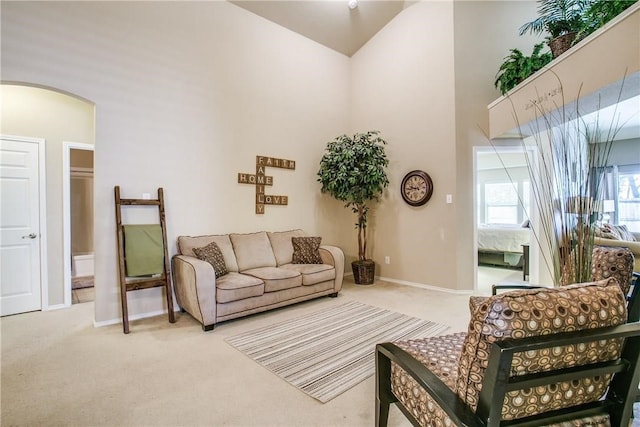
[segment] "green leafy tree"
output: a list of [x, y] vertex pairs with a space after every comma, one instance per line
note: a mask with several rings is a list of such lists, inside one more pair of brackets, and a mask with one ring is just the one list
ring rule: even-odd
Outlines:
[[357, 133], [352, 136], [344, 135], [339, 136], [327, 144], [326, 151], [320, 162], [320, 168], [318, 172], [318, 182], [322, 184], [321, 191], [329, 194], [338, 200], [346, 202], [345, 207], [349, 207], [357, 216], [357, 221], [355, 225], [358, 230], [358, 256], [360, 261], [366, 260], [367, 235], [367, 215], [371, 201], [378, 201], [384, 189], [388, 186], [389, 182], [386, 172], [388, 161], [384, 148], [386, 141], [381, 138], [378, 131], [371, 131], [364, 133]]

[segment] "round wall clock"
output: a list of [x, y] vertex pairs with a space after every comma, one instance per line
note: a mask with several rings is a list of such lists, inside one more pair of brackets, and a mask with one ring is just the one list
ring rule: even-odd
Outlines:
[[419, 206], [423, 205], [431, 198], [433, 191], [433, 183], [430, 177], [426, 172], [419, 170], [415, 170], [406, 174], [401, 183], [401, 193], [405, 202], [412, 206]]

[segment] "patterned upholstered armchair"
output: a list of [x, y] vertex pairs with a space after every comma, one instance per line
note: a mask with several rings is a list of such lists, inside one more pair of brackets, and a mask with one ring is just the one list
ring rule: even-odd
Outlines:
[[[611, 278], [616, 279], [628, 301], [628, 321], [640, 321], [640, 298], [636, 298], [637, 294], [640, 293], [640, 286], [634, 286], [639, 283], [640, 275], [634, 271], [634, 254], [629, 248], [620, 247], [594, 246], [592, 253], [591, 265], [592, 271], [592, 280], [595, 281]], [[505, 285], [496, 285], [492, 286], [492, 295], [496, 295], [499, 290], [529, 289], [537, 287], [528, 285], [518, 285], [509, 284]], [[474, 308], [484, 301], [485, 297], [479, 297], [475, 296], [470, 298], [470, 306]]]
[[401, 342], [379, 344], [376, 349], [376, 425], [386, 427], [390, 403], [395, 403], [415, 426], [496, 426], [500, 425], [557, 426], [628, 426], [640, 376], [638, 361], [640, 350], [640, 324], [628, 323], [625, 297], [614, 279], [600, 281], [557, 288], [542, 288], [507, 292], [487, 298], [472, 311], [468, 332]]
[[634, 272], [635, 264], [633, 252], [629, 248], [623, 247], [595, 246], [592, 253], [592, 280], [596, 281], [612, 277], [616, 279], [628, 301], [628, 321], [640, 321], [640, 299], [636, 297], [640, 291], [640, 286], [637, 287], [640, 274]]

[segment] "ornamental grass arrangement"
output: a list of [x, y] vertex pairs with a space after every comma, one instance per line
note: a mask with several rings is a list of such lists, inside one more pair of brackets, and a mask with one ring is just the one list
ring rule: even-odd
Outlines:
[[[615, 105], [616, 110], [611, 119], [601, 119], [599, 113], [583, 114], [579, 100], [569, 105], [565, 105], [564, 92], [560, 83], [560, 103], [545, 107], [542, 102], [534, 103], [537, 117], [529, 124], [526, 134], [515, 113], [521, 141], [530, 177], [532, 210], [536, 210], [537, 221], [532, 220], [530, 225], [533, 237], [541, 249], [541, 259], [551, 274], [554, 286], [560, 286], [572, 283], [588, 282], [591, 278], [591, 263], [595, 232], [603, 201], [604, 177], [612, 147], [620, 128], [620, 115], [617, 109], [621, 92]], [[533, 135], [527, 138], [525, 134]]]

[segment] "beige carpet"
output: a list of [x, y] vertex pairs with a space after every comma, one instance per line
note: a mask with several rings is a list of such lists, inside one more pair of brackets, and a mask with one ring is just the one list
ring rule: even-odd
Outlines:
[[[130, 335], [123, 335], [121, 325], [93, 328], [93, 303], [77, 304], [67, 309], [10, 316], [0, 319], [1, 341], [1, 425], [44, 426], [176, 426], [180, 425], [237, 426], [372, 426], [374, 417], [374, 377], [369, 378], [324, 405], [304, 394], [252, 361], [224, 342], [225, 338], [352, 300], [448, 325], [451, 332], [465, 330], [468, 320], [467, 296], [443, 293], [412, 287], [379, 282], [372, 286], [358, 286], [347, 282], [337, 299], [323, 298], [266, 313], [223, 323], [207, 334], [189, 315], [177, 313], [177, 323], [169, 324], [165, 316], [132, 321]], [[397, 409], [392, 408], [390, 425], [401, 427], [410, 425]]]

